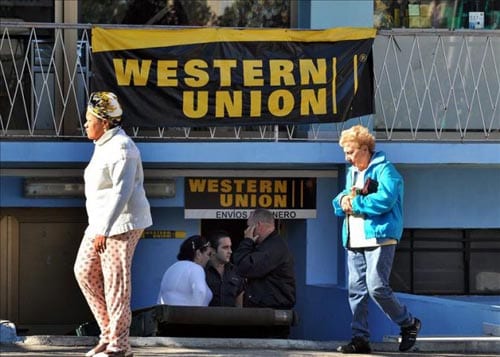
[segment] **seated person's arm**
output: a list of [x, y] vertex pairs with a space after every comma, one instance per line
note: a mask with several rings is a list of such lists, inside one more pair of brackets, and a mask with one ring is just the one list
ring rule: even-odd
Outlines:
[[242, 291], [236, 298], [235, 306], [238, 307], [243, 307], [243, 299], [244, 291]]
[[[191, 277], [192, 280], [191, 283], [193, 297], [192, 295], [192, 301], [194, 306], [207, 306], [206, 300], [211, 293], [211, 289], [207, 286], [205, 278], [205, 274], [202, 268], [201, 269], [193, 271]], [[210, 300], [212, 299], [210, 295]]]

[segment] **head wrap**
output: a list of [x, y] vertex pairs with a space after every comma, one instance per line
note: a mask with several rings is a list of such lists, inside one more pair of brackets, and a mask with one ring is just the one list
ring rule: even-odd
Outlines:
[[102, 92], [94, 92], [90, 94], [87, 110], [93, 114], [100, 119], [109, 121], [115, 126], [120, 124], [122, 119], [122, 115], [123, 111], [117, 97], [114, 93], [101, 91]]

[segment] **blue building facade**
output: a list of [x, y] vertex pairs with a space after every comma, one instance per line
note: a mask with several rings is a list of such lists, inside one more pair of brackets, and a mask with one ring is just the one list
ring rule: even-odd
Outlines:
[[[400, 299], [423, 321], [422, 335], [443, 335], [456, 336], [485, 335], [485, 325], [500, 326], [500, 271], [494, 267], [500, 244], [500, 140], [488, 140], [388, 140], [382, 137], [377, 143], [377, 150], [384, 150], [405, 179], [404, 227], [413, 244], [403, 245], [396, 258], [394, 278]], [[155, 231], [181, 232], [184, 237], [205, 230], [206, 220], [185, 218], [184, 186], [188, 177], [303, 177], [316, 179], [316, 218], [281, 220], [282, 232], [296, 259], [298, 325], [292, 329], [291, 338], [318, 340], [342, 340], [350, 338], [350, 312], [347, 299], [345, 254], [340, 237], [340, 221], [333, 215], [331, 200], [343, 186], [345, 167], [344, 155], [336, 139], [341, 129], [359, 123], [369, 126], [376, 132], [384, 131], [373, 117], [354, 119], [327, 129], [327, 140], [283, 141], [179, 141], [138, 140], [147, 179], [171, 179], [175, 187], [175, 196], [166, 198], [150, 198]], [[0, 140], [1, 177], [0, 204], [2, 211], [1, 268], [3, 276], [0, 309], [2, 316], [29, 328], [33, 333], [58, 330], [56, 325], [70, 326], [74, 321], [55, 320], [34, 310], [46, 306], [66, 312], [67, 299], [74, 297], [50, 288], [63, 289], [47, 274], [55, 266], [70, 268], [85, 220], [83, 198], [31, 198], [24, 192], [26, 179], [36, 177], [78, 177], [91, 157], [94, 144], [83, 140], [30, 140], [2, 136]], [[137, 248], [133, 263], [132, 309], [154, 306], [163, 271], [175, 261], [181, 239], [142, 239]], [[373, 27], [373, 1], [332, 1], [312, 0], [300, 2], [297, 11], [298, 27], [317, 29], [337, 27]], [[375, 306], [370, 305], [370, 320], [374, 341], [381, 341], [385, 335], [399, 335], [399, 328], [391, 323]], [[500, 130], [500, 112], [496, 111], [492, 122], [493, 132]], [[71, 244], [54, 243], [50, 239], [51, 233], [70, 240]], [[434, 238], [437, 248], [418, 240], [419, 234]], [[28, 302], [37, 290], [41, 298], [30, 308]], [[464, 239], [481, 231], [480, 242]], [[498, 79], [492, 97], [497, 99], [500, 88]], [[74, 288], [74, 284], [66, 274], [62, 279]], [[42, 281], [47, 281], [48, 292], [43, 291]], [[482, 254], [473, 260], [463, 256]], [[49, 302], [51, 294], [57, 296], [56, 301]], [[30, 247], [42, 248], [33, 253]], [[454, 319], [459, 313], [460, 324]], [[500, 47], [494, 47], [496, 55]]]

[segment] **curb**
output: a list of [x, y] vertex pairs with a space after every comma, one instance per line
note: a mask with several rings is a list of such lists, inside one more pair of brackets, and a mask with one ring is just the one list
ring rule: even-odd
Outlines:
[[[338, 346], [348, 341], [320, 341], [284, 339], [206, 338], [168, 337], [136, 337], [130, 336], [130, 342], [133, 347], [199, 348], [212, 349], [253, 349], [286, 350], [335, 351]], [[491, 354], [500, 354], [500, 337], [423, 337], [417, 339], [417, 343], [412, 352], [428, 352], [474, 354], [482, 353]], [[94, 346], [97, 342], [97, 337], [84, 336], [37, 335], [22, 337], [12, 344], [23, 345], [72, 346]], [[390, 338], [384, 342], [377, 342], [371, 343], [373, 350], [383, 352], [398, 352], [398, 341]]]

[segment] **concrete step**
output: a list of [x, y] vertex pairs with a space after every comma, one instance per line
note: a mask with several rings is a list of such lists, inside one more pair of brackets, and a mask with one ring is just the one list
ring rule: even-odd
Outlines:
[[491, 323], [488, 323], [484, 322], [483, 325], [483, 331], [484, 335], [489, 336], [495, 336], [500, 337], [500, 325]]
[[[500, 354], [500, 337], [488, 336], [422, 336], [418, 338], [414, 349], [423, 352], [437, 352], [460, 353], [469, 353], [473, 354], [482, 353], [495, 353]], [[400, 336], [385, 336], [383, 340], [386, 343], [399, 344]]]
[[[337, 346], [347, 343], [347, 341], [320, 341], [285, 339], [203, 338], [169, 337], [129, 337], [132, 347], [147, 347], [196, 348], [219, 349], [241, 349], [298, 350], [327, 351], [335, 351]], [[491, 354], [496, 355], [500, 354], [500, 337], [444, 337], [440, 336], [434, 337], [427, 336], [417, 338], [417, 342], [412, 351], [418, 352], [453, 353], [470, 355], [479, 354]], [[46, 336], [32, 336], [20, 337], [16, 344], [35, 345], [68, 346], [94, 346], [97, 342], [97, 338], [88, 336], [64, 336], [48, 335]], [[373, 350], [383, 352], [398, 352], [398, 336], [388, 336], [381, 342], [371, 343]]]

